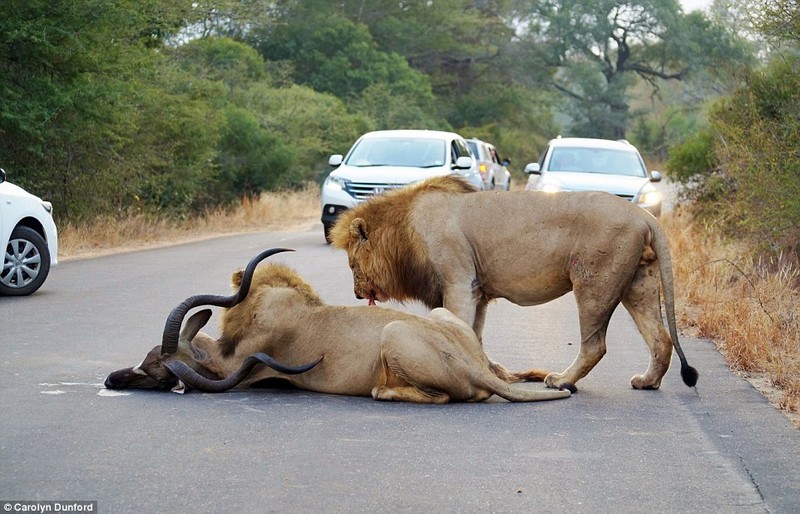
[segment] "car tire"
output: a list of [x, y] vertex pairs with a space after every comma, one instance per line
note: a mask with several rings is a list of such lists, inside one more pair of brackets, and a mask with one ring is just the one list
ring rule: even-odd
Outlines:
[[22, 296], [29, 295], [39, 289], [46, 279], [50, 269], [51, 259], [46, 241], [37, 231], [25, 226], [18, 226], [12, 232], [7, 246], [4, 250], [4, 257], [2, 270], [0, 270], [0, 295], [11, 296]]
[[332, 230], [333, 224], [331, 223], [323, 223], [325, 240], [327, 244], [331, 244], [330, 234], [331, 228]]

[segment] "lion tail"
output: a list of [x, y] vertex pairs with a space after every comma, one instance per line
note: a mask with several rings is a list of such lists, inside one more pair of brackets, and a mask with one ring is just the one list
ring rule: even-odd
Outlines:
[[505, 382], [509, 383], [524, 382], [543, 382], [550, 371], [546, 370], [533, 368], [523, 371], [512, 371], [501, 364], [494, 362], [490, 362], [490, 370], [499, 378]]
[[648, 216], [648, 222], [652, 236], [652, 246], [656, 254], [659, 264], [659, 269], [669, 332], [672, 342], [681, 364], [681, 375], [685, 384], [690, 387], [695, 386], [698, 380], [699, 374], [695, 368], [689, 365], [678, 339], [675, 312], [674, 286], [673, 271], [670, 252], [665, 233], [655, 218]]
[[567, 389], [562, 390], [540, 389], [530, 389], [526, 387], [511, 384], [499, 378], [493, 373], [490, 372], [485, 374], [482, 386], [487, 390], [511, 402], [531, 402], [552, 400], [566, 398], [571, 395], [571, 391]]

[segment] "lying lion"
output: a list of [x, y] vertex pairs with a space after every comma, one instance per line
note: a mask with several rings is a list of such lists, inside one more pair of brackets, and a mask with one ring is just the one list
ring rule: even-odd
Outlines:
[[[559, 388], [575, 384], [592, 370], [606, 352], [606, 331], [612, 314], [620, 301], [626, 307], [651, 350], [648, 371], [631, 379], [633, 388], [657, 389], [669, 366], [673, 345], [680, 359], [683, 381], [690, 386], [697, 384], [698, 372], [689, 366], [679, 344], [675, 324], [672, 267], [665, 234], [654, 217], [632, 203], [606, 193], [477, 192], [462, 179], [450, 176], [436, 178], [373, 198], [341, 214], [330, 234], [333, 246], [347, 250], [356, 296], [371, 300], [420, 300], [430, 308], [444, 307], [471, 326], [480, 338], [489, 301], [501, 297], [519, 305], [540, 305], [573, 290], [579, 310], [581, 337], [580, 353], [563, 373], [550, 373], [545, 380], [547, 386]], [[663, 328], [659, 290], [663, 288], [669, 334]]]
[[[533, 390], [510, 384], [526, 380], [542, 380], [548, 373], [540, 370], [514, 373], [490, 362], [471, 328], [445, 309], [435, 309], [428, 318], [393, 310], [374, 307], [338, 307], [324, 304], [311, 287], [293, 270], [278, 264], [256, 267], [258, 261], [276, 251], [272, 250], [255, 257], [246, 270], [233, 273], [232, 282], [237, 293], [230, 297], [203, 295], [190, 298], [174, 310], [167, 322], [162, 345], [154, 348], [140, 365], [111, 373], [106, 380], [106, 387], [116, 389], [134, 388], [183, 390], [185, 383], [200, 390], [215, 392], [272, 378], [284, 379], [299, 388], [318, 392], [372, 397], [376, 399], [428, 403], [445, 403], [451, 401], [482, 401], [496, 394], [510, 401], [535, 401], [566, 398], [570, 391]], [[199, 331], [209, 319], [211, 310], [200, 311], [189, 319], [178, 337], [178, 331], [188, 310], [199, 305], [217, 305], [229, 307], [223, 311], [219, 341]], [[300, 367], [285, 366], [281, 362], [311, 363]]]

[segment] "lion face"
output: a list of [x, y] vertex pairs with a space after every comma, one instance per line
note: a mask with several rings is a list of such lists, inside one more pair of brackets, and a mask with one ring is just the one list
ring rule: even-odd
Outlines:
[[370, 305], [374, 305], [376, 301], [386, 302], [389, 298], [374, 282], [371, 271], [374, 267], [371, 249], [372, 243], [368, 237], [366, 223], [362, 218], [356, 218], [350, 226], [350, 236], [347, 248], [348, 260], [353, 276], [355, 296], [359, 299], [368, 299]]

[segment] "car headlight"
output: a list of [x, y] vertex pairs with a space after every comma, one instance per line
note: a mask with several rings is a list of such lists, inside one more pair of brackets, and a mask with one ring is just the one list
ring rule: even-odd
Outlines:
[[335, 190], [342, 191], [346, 190], [347, 184], [346, 180], [329, 174], [324, 183], [323, 187], [331, 190]]
[[653, 205], [661, 202], [662, 196], [659, 191], [649, 191], [640, 195], [637, 202], [639, 204], [649, 205]]

